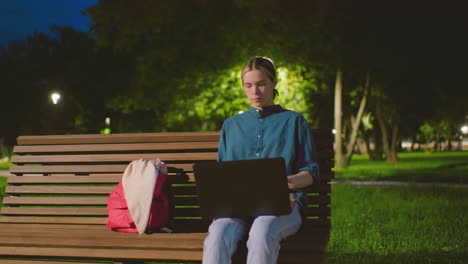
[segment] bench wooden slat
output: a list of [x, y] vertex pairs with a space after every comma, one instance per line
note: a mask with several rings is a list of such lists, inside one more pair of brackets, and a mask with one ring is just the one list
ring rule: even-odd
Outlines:
[[51, 186], [7, 186], [4, 192], [11, 194], [87, 194], [85, 195], [100, 194], [107, 195], [116, 187], [110, 186]]
[[[207, 232], [190, 233], [165, 233], [165, 232], [140, 235], [136, 233], [132, 233], [116, 232], [103, 227], [93, 228], [92, 232], [85, 232], [89, 226], [85, 226], [69, 225], [73, 228], [53, 228], [53, 227], [42, 229], [37, 229], [28, 224], [16, 224], [19, 230], [14, 230], [8, 229], [0, 230], [0, 234], [3, 236], [10, 236], [14, 234], [18, 234], [18, 236], [23, 238], [30, 237], [32, 238], [46, 235], [51, 237], [60, 238], [66, 238], [71, 237], [67, 234], [67, 230], [72, 237], [77, 238], [95, 237], [97, 238], [110, 239], [108, 240], [126, 238], [130, 241], [160, 241], [162, 239], [170, 239], [176, 241], [203, 241], [207, 234]], [[9, 226], [6, 224], [0, 224], [1, 227]], [[153, 247], [150, 245], [143, 245], [143, 247]], [[130, 246], [122, 243], [120, 246]], [[0, 244], [4, 242], [0, 240]], [[300, 239], [298, 243], [302, 242]]]
[[[291, 253], [286, 251], [287, 252], [283, 253], [285, 251], [280, 248], [278, 260], [277, 264], [293, 264], [316, 263], [326, 263], [325, 259], [326, 259], [323, 252], [311, 252], [299, 254], [296, 252]], [[234, 259], [233, 259], [232, 263], [235, 264], [242, 264], [246, 263], [246, 255], [242, 255], [242, 257]]]
[[[115, 232], [102, 228], [93, 228], [93, 232], [88, 232], [84, 227], [68, 228], [65, 225], [60, 228], [53, 228], [46, 226], [37, 225], [37, 227], [26, 227], [27, 225], [16, 225], [20, 230], [13, 230], [10, 228], [1, 228], [0, 235], [8, 239], [0, 242], [1, 245], [21, 244], [34, 246], [41, 245], [56, 246], [64, 244], [68, 246], [125, 248], [130, 246], [133, 248], [143, 248], [166, 249], [170, 248], [191, 249], [202, 250], [202, 242], [208, 233], [186, 233], [182, 234], [178, 233], [171, 234], [163, 233], [159, 233], [142, 236], [135, 234], [130, 234]], [[309, 237], [302, 233], [297, 234], [288, 239], [288, 244], [283, 246], [290, 251], [300, 252], [306, 250], [323, 250], [325, 247], [324, 243], [328, 238], [328, 233], [327, 229], [317, 229], [311, 230], [313, 237]], [[127, 243], [121, 243], [122, 238], [126, 239]], [[1, 225], [1, 227], [5, 227], [9, 225]], [[45, 235], [49, 239], [43, 239]], [[16, 235], [12, 237], [9, 236]]]
[[[51, 144], [55, 145], [60, 144], [97, 144], [120, 143], [147, 143], [170, 142], [198, 142], [202, 141], [213, 142], [218, 142], [220, 133], [216, 131], [217, 132], [180, 132], [158, 133], [139, 133], [117, 134], [111, 134], [107, 135], [97, 134], [65, 135], [53, 135], [31, 136], [21, 136], [17, 138], [18, 145], [30, 145]], [[333, 141], [331, 140], [333, 135], [330, 130], [316, 129], [312, 129], [312, 133], [314, 137], [315, 144], [319, 146], [326, 142], [328, 144]]]
[[[72, 194], [81, 195], [108, 195], [116, 186], [8, 186], [5, 188], [5, 192], [11, 195], [30, 194], [44, 194], [57, 195], [61, 194], [74, 195]], [[187, 195], [196, 195], [196, 191], [194, 186], [183, 186], [177, 187], [177, 186], [173, 188], [175, 194], [178, 195], [186, 194]]]
[[[284, 253], [279, 256], [278, 263], [283, 264], [281, 263], [294, 264], [298, 263], [303, 264], [305, 259], [312, 259], [318, 263], [323, 261], [324, 257], [320, 252], [304, 254], [292, 254]], [[7, 260], [3, 259], [1, 263], [8, 264], [69, 264], [73, 262], [52, 261], [48, 261], [36, 260], [32, 261], [28, 260]], [[85, 264], [98, 264], [102, 262], [85, 262], [81, 261], [76, 263]], [[236, 262], [236, 260], [232, 263], [245, 263], [245, 261], [239, 260]], [[283, 249], [280, 249], [280, 253]]]
[[[17, 260], [7, 259], [1, 259], [1, 263], [4, 264], [73, 264], [73, 262], [54, 261], [36, 260], [21, 260], [15, 259]], [[76, 264], [102, 264], [102, 262], [85, 262], [81, 261]]]
[[4, 197], [3, 204], [6, 205], [65, 205], [69, 205], [73, 206], [80, 205], [107, 205], [107, 197]]
[[[202, 250], [204, 245], [202, 243], [208, 233], [170, 234], [156, 233], [142, 236], [137, 234], [124, 234], [107, 230], [93, 229], [93, 232], [89, 232], [85, 229], [55, 229], [37, 230], [29, 228], [22, 228], [19, 232], [7, 231], [0, 231], [0, 235], [5, 239], [0, 242], [0, 245], [18, 245], [41, 246], [64, 246], [106, 248], [128, 248], [130, 243], [132, 248], [145, 249], [179, 249]], [[291, 251], [300, 252], [306, 250], [320, 251], [325, 249], [326, 231], [316, 231], [308, 235], [316, 234], [321, 236], [305, 237], [303, 234], [291, 237], [286, 245], [282, 246]], [[126, 243], [122, 243], [122, 238], [126, 239]], [[47, 239], [43, 239], [46, 235]]]
[[322, 181], [321, 183], [315, 184], [306, 188], [305, 189], [307, 193], [330, 193], [331, 191], [331, 185], [327, 182], [323, 183]]
[[[311, 186], [305, 189], [307, 193], [320, 193], [324, 194], [332, 192], [331, 191], [331, 185], [328, 183], [319, 183]], [[188, 195], [196, 195], [196, 190], [194, 187], [195, 185], [192, 186], [187, 184], [187, 186], [180, 186], [176, 187], [177, 193], [184, 193]]]
[[[10, 206], [33, 205], [66, 205], [70, 206], [87, 205], [96, 205], [107, 206], [107, 197], [59, 197], [61, 198], [53, 197], [3, 197], [3, 204]], [[177, 196], [173, 198], [176, 205], [183, 206], [181, 205], [191, 206], [198, 205], [198, 197], [177, 197]], [[314, 196], [307, 199], [310, 205], [323, 204], [330, 204], [330, 196]]]
[[[134, 160], [141, 159], [153, 160], [157, 157], [169, 164], [173, 162], [184, 161], [188, 161], [192, 164], [199, 161], [215, 161], [217, 157], [217, 152], [201, 152], [199, 153], [156, 153], [134, 154], [113, 154], [65, 155], [48, 155], [26, 156], [15, 156], [12, 158], [12, 162], [19, 165], [22, 164], [67, 164], [92, 163], [121, 163], [123, 162], [127, 164]], [[327, 165], [334, 161], [327, 158], [323, 160], [319, 160], [319, 163], [326, 165], [319, 167], [321, 171], [328, 171], [331, 166]]]
[[145, 143], [123, 144], [92, 144], [70, 145], [50, 145], [14, 146], [13, 152], [17, 154], [31, 154], [58, 153], [63, 154], [84, 152], [84, 153], [107, 152], [120, 152], [155, 151], [162, 151], [175, 150], [179, 151], [184, 150], [215, 150], [218, 148], [218, 144], [217, 140], [212, 142], [187, 142], [165, 143]]
[[330, 219], [328, 218], [322, 217], [324, 218], [318, 218], [310, 219], [306, 218], [303, 223], [303, 227], [308, 225], [312, 225], [315, 227], [324, 227], [329, 229], [331, 225]]
[[[122, 237], [112, 238], [99, 237], [95, 236], [90, 239], [90, 237], [68, 236], [66, 238], [55, 237], [48, 234], [42, 234], [42, 237], [20, 237], [16, 236], [11, 238], [7, 237], [9, 241], [0, 242], [0, 245], [7, 245], [14, 246], [18, 245], [27, 246], [42, 246], [53, 247], [70, 246], [82, 248], [83, 247], [102, 248], [104, 247], [116, 249], [128, 248], [129, 247], [122, 243]], [[125, 241], [132, 244], [132, 248], [139, 249], [171, 249], [175, 250], [179, 249], [188, 250], [203, 250], [203, 241], [182, 241], [172, 239], [168, 240], [162, 241], [153, 240], [148, 243], [148, 241], [140, 240]], [[47, 235], [47, 239], [43, 238]], [[67, 231], [63, 230], [62, 233]]]
[[[84, 205], [96, 205], [107, 206], [107, 196], [105, 197], [3, 197], [3, 205], [13, 206], [28, 205], [67, 205], [71, 206]], [[184, 206], [182, 205], [191, 206], [198, 205], [198, 199], [196, 196], [192, 197], [186, 197], [174, 196], [173, 199], [175, 204], [179, 206]], [[323, 204], [327, 201], [326, 197], [317, 196], [312, 199], [309, 199], [309, 203], [314, 204]]]
[[[154, 236], [159, 234], [144, 235], [148, 239], [143, 239], [139, 234], [128, 234], [124, 236], [117, 235], [113, 232], [108, 230], [109, 234], [102, 234], [93, 229], [93, 232], [87, 232], [87, 230], [81, 230], [77, 229], [76, 232], [72, 232], [68, 235], [64, 234], [68, 230], [53, 230], [49, 229], [47, 233], [25, 233], [14, 236], [4, 233], [0, 233], [5, 238], [9, 240], [0, 242], [0, 245], [20, 245], [57, 247], [58, 246], [88, 247], [99, 248], [111, 248], [115, 249], [122, 248], [129, 248], [128, 244], [133, 245], [130, 247], [137, 249], [166, 249], [203, 250], [203, 240], [207, 234], [200, 235], [198, 239], [188, 239], [184, 236], [180, 238], [176, 238], [176, 234], [172, 234], [172, 238], [165, 240], [159, 240]], [[122, 239], [126, 239], [126, 243], [122, 243]], [[70, 231], [74, 231], [72, 228]]]
[[[7, 181], [9, 184], [13, 184], [17, 185], [22, 184], [75, 184], [73, 183], [82, 184], [94, 184], [103, 183], [116, 184], [121, 180], [122, 174], [118, 173], [119, 174], [103, 174], [102, 176], [97, 174], [85, 175], [63, 174], [59, 176], [53, 176], [57, 174], [52, 174], [52, 176], [28, 176], [12, 177], [8, 177]], [[172, 183], [176, 183], [193, 182], [195, 181], [194, 173], [188, 171], [183, 178], [173, 173], [169, 173], [170, 178]], [[321, 173], [321, 179], [325, 181], [330, 181], [333, 177], [334, 173], [330, 171], [325, 173]]]
[[[3, 205], [107, 205], [107, 196], [105, 197], [40, 197], [3, 197]], [[196, 195], [190, 196], [185, 196], [177, 195], [173, 198], [176, 205], [198, 205], [198, 199]], [[308, 204], [312, 205], [317, 204], [330, 204], [330, 196], [326, 195], [315, 195], [307, 197]]]
[[[54, 207], [6, 207], [2, 209], [2, 215], [32, 215], [36, 216], [47, 215], [56, 216], [60, 215], [67, 216], [107, 216], [107, 208], [98, 208], [76, 207], [72, 208]], [[330, 215], [331, 211], [330, 207], [308, 207], [304, 209], [306, 216], [313, 216], [326, 217]], [[184, 207], [180, 208], [176, 207], [174, 210], [176, 216], [183, 217], [183, 216], [192, 217], [194, 216], [197, 217], [201, 215], [199, 213], [200, 209], [196, 207]]]
[[54, 174], [63, 173], [84, 173], [82, 174], [91, 173], [123, 173], [128, 165], [91, 165], [69, 166], [65, 165], [49, 166], [46, 165], [42, 166], [14, 166], [10, 167], [10, 173], [15, 174], [49, 174], [56, 173]]
[[107, 223], [107, 219], [102, 217], [49, 217], [27, 216], [12, 216], [8, 217], [4, 216], [0, 216], [0, 223], [26, 223], [49, 224], [74, 224], [97, 225], [104, 225]]
[[[323, 183], [323, 182], [316, 184], [315, 184], [304, 189], [307, 195], [312, 194], [316, 195], [314, 194], [326, 195], [331, 192], [331, 184], [327, 182]], [[194, 194], [195, 196], [196, 192], [196, 189], [191, 186], [178, 186], [177, 189], [179, 193]]]
[[[14, 166], [10, 167], [10, 173], [15, 174], [48, 174], [71, 173], [79, 174], [104, 173], [123, 173], [128, 165], [129, 164], [110, 165], [106, 164], [107, 165], [54, 165], [32, 166]], [[176, 164], [168, 163], [167, 166], [173, 167], [187, 171], [192, 171], [192, 163], [187, 164], [187, 163]]]
[[[218, 142], [196, 142], [192, 143], [186, 142], [181, 143], [155, 143], [123, 144], [96, 144], [74, 145], [43, 145], [21, 146], [14, 146], [14, 153], [19, 154], [39, 155], [56, 154], [65, 155], [85, 153], [91, 154], [100, 153], [142, 153], [155, 152], [157, 151], [162, 153], [174, 151], [178, 150], [180, 152], [186, 151], [187, 152], [197, 150], [197, 152], [206, 151], [216, 151], [217, 149]], [[317, 149], [319, 152], [318, 158], [333, 158], [333, 152], [329, 149], [322, 149], [324, 150]], [[147, 146], [150, 144], [154, 144], [154, 146]]]
[[[3, 234], [7, 232], [16, 233], [20, 232], [23, 230], [27, 230], [28, 233], [38, 231], [47, 232], [47, 230], [52, 229], [68, 230], [72, 229], [87, 230], [93, 229], [94, 230], [110, 230], [105, 225], [75, 224], [58, 224], [24, 223], [2, 223], [0, 220], [0, 232]], [[15, 216], [9, 218], [21, 218], [16, 216]], [[31, 218], [30, 216], [26, 218]]]
[[[6, 181], [10, 184], [16, 185], [27, 184], [117, 184], [121, 180], [122, 174], [109, 174], [101, 175], [76, 175], [70, 174], [58, 176], [29, 176], [9, 177]], [[194, 181], [194, 177], [193, 173], [186, 173], [185, 177], [181, 177], [173, 173], [169, 173], [170, 178], [172, 183], [182, 183], [188, 181]]]
[[307, 207], [303, 209], [306, 216], [312, 216], [327, 217], [331, 215], [331, 208], [329, 207]]
[[325, 195], [321, 194], [323, 195], [311, 195], [307, 197], [308, 204], [312, 205], [313, 204], [330, 204], [331, 200], [331, 198], [329, 195]]
[[25, 247], [17, 245], [13, 247], [9, 246], [0, 246], [0, 255], [30, 256], [51, 257], [69, 257], [78, 259], [83, 258], [116, 259], [134, 259], [143, 260], [147, 259], [158, 260], [169, 260], [192, 261], [199, 261], [202, 257], [202, 251], [178, 250], [152, 250], [130, 249], [108, 249], [86, 248], [60, 247], [31, 247], [27, 246]]
[[[123, 234], [119, 232], [115, 232], [108, 230], [101, 232], [97, 229], [90, 232], [84, 229], [47, 229], [46, 232], [36, 232], [33, 230], [25, 229], [26, 232], [20, 232], [16, 233], [8, 232], [0, 232], [3, 238], [9, 238], [8, 241], [1, 241], [0, 245], [11, 245], [20, 244], [34, 246], [66, 246], [85, 247], [108, 248], [128, 248], [130, 243], [132, 248], [146, 249], [180, 249], [201, 250], [203, 240], [206, 236], [206, 232], [195, 237], [191, 238], [183, 234], [173, 234], [169, 237], [165, 236], [158, 236], [159, 234], [153, 234], [142, 236], [138, 234]], [[127, 239], [128, 243], [122, 243], [122, 239]], [[171, 240], [161, 240], [169, 238]], [[70, 233], [67, 235], [67, 230]]]
[[[72, 208], [52, 207], [6, 207], [2, 209], [2, 215], [23, 215], [44, 216], [48, 215], [53, 216], [107, 216], [107, 208], [90, 208], [76, 207]], [[199, 216], [199, 208], [175, 208], [174, 211], [177, 216]]]
[[[41, 224], [44, 228], [49, 227], [49, 228], [58, 224], [73, 225], [88, 225], [105, 226], [107, 222], [107, 217], [67, 217], [49, 216], [45, 217], [37, 216], [0, 216], [0, 223], [7, 224]], [[206, 226], [207, 228], [209, 222], [205, 220], [199, 219], [175, 219], [172, 220], [177, 228], [176, 231], [179, 232], [183, 230], [190, 229], [193, 233], [193, 230], [202, 230], [206, 231]]]
[[110, 134], [106, 135], [98, 134], [64, 135], [25, 136], [21, 136], [17, 138], [18, 145], [31, 145], [50, 144], [54, 145], [61, 144], [97, 144], [120, 143], [147, 143], [170, 142], [202, 142], [200, 141], [213, 142], [219, 140], [219, 132], [172, 132], [168, 133], [139, 133], [117, 134]]
[[[40, 224], [44, 228], [48, 228], [61, 227], [58, 225], [85, 225], [87, 226], [92, 225], [101, 227], [106, 225], [107, 219], [103, 217], [55, 217], [51, 216], [47, 217], [27, 216], [0, 216], [0, 224]], [[210, 221], [199, 219], [175, 219], [173, 221], [176, 227], [175, 231], [180, 232], [187, 229], [194, 230], [206, 231], [206, 229]], [[331, 220], [323, 218], [319, 218], [317, 219], [305, 219], [302, 229], [309, 225], [316, 227], [324, 226], [329, 228]]]
[[[121, 178], [120, 173], [118, 176], [114, 175], [108, 176], [29, 176], [9, 177], [7, 180], [8, 183], [12, 185], [26, 185], [49, 184], [113, 184], [117, 184]], [[171, 183], [176, 184], [182, 184], [193, 183], [195, 180], [193, 173], [188, 173], [184, 176], [178, 176], [170, 174], [170, 179]], [[332, 172], [327, 175], [321, 175], [323, 181], [327, 182], [331, 180]], [[317, 186], [314, 190], [319, 190]]]
[[[25, 246], [58, 247], [97, 248], [128, 249], [128, 248], [137, 249], [143, 249], [156, 250], [161, 249], [184, 250], [202, 250], [203, 240], [206, 236], [205, 232], [196, 239], [188, 239], [185, 235], [177, 239], [177, 234], [171, 234], [171, 238], [156, 236], [160, 234], [141, 235], [133, 233], [122, 236], [116, 232], [110, 231], [106, 234], [100, 233], [95, 230], [89, 231], [76, 229], [77, 232], [72, 232], [68, 235], [64, 235], [68, 230], [56, 230], [48, 229], [49, 233], [20, 233], [16, 236], [13, 234], [1, 233], [4, 238], [9, 240], [0, 242], [0, 246], [11, 246], [20, 245]], [[126, 239], [128, 243], [122, 243], [122, 239]], [[91, 234], [84, 236], [79, 234]], [[294, 243], [297, 245], [300, 243]], [[69, 230], [74, 231], [74, 229]]]
[[107, 212], [106, 208], [77, 208], [79, 207], [73, 208], [46, 208], [42, 207], [38, 208], [34, 207], [7, 207], [2, 209], [2, 215], [33, 215], [37, 216], [46, 215], [54, 215], [77, 216], [107, 216]]
[[10, 177], [6, 180], [10, 184], [17, 184], [15, 185], [22, 184], [116, 184], [121, 180], [122, 174], [116, 174], [118, 175], [100, 176], [26, 176]]
[[174, 161], [182, 161], [186, 160], [193, 161], [197, 161], [216, 160], [217, 156], [217, 152], [201, 152], [197, 153], [155, 153], [133, 154], [105, 154], [73, 155], [47, 155], [25, 156], [14, 156], [11, 162], [16, 164], [35, 163], [44, 163], [48, 164], [61, 163], [98, 163], [121, 162], [129, 163], [134, 160], [140, 159], [153, 160], [157, 158], [167, 162]]
[[[15, 195], [24, 194], [71, 194], [94, 195], [108, 195], [116, 186], [8, 186], [4, 189], [6, 193]], [[172, 188], [176, 196], [184, 194], [189, 195], [196, 195], [196, 190], [194, 186], [175, 186]]]
[[[123, 173], [127, 167], [128, 163], [120, 165], [84, 165], [80, 164], [72, 165], [53, 165], [31, 166], [14, 166], [10, 168], [10, 173], [15, 174], [58, 174], [63, 173], [78, 174], [113, 173]], [[319, 163], [327, 166], [320, 166], [320, 171], [321, 179], [326, 181], [330, 180], [334, 178], [334, 172], [331, 171], [329, 166], [334, 161], [327, 160], [323, 160]], [[181, 164], [168, 163], [168, 166], [183, 170], [190, 173], [192, 170], [192, 166], [195, 161], [191, 161], [188, 163], [179, 163]], [[194, 179], [193, 174], [188, 174], [190, 180], [193, 181]], [[207, 159], [208, 161], [211, 159]]]

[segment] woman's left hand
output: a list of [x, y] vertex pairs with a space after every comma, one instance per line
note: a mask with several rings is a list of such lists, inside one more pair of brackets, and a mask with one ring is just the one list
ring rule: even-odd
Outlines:
[[314, 183], [313, 178], [311, 174], [307, 171], [302, 171], [296, 174], [287, 176], [288, 180], [288, 186], [290, 189], [301, 188], [306, 187]]

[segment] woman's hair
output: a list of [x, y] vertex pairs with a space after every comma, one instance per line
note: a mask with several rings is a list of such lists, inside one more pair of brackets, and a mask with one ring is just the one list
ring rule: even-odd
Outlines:
[[[241, 79], [243, 83], [243, 76], [248, 72], [254, 70], [258, 70], [264, 73], [270, 80], [276, 84], [277, 82], [277, 78], [275, 66], [273, 60], [269, 58], [265, 57], [255, 57], [251, 59], [243, 66], [241, 73]], [[278, 93], [277, 89], [274, 89], [273, 100], [278, 94]]]

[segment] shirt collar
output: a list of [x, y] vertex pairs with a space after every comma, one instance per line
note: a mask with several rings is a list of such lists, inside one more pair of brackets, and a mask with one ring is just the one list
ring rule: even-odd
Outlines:
[[263, 109], [261, 110], [254, 107], [252, 107], [247, 111], [251, 114], [256, 117], [261, 118], [265, 118], [276, 113], [282, 112], [287, 110], [283, 109], [280, 105], [274, 105], [270, 106], [263, 107]]

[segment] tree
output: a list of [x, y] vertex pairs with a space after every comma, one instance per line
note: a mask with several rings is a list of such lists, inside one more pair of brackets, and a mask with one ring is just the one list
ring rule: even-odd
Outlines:
[[[228, 116], [245, 109], [242, 94], [231, 89], [239, 87], [238, 76], [234, 71], [238, 72], [245, 61], [256, 54], [273, 57], [285, 74], [302, 81], [293, 85], [280, 83], [281, 100], [290, 101], [300, 93], [302, 98], [307, 98], [320, 85], [313, 81], [317, 72], [314, 68], [318, 63], [311, 63], [310, 56], [319, 56], [320, 50], [314, 48], [319, 45], [312, 36], [316, 35], [318, 18], [315, 4], [304, 1], [175, 1], [159, 0], [155, 1], [123, 2], [103, 1], [88, 10], [88, 14], [92, 17], [98, 41], [103, 45], [111, 47], [116, 50], [124, 50], [134, 57], [136, 70], [129, 88], [120, 95], [116, 95], [110, 102], [114, 110], [123, 113], [145, 112], [153, 116], [154, 130], [196, 130], [219, 129], [222, 121]], [[257, 16], [260, 11], [272, 15], [264, 16]], [[288, 87], [292, 87], [296, 94], [287, 92]], [[226, 100], [219, 98], [220, 90]], [[130, 4], [132, 12], [128, 12]]]

